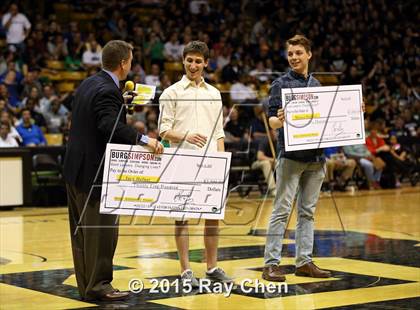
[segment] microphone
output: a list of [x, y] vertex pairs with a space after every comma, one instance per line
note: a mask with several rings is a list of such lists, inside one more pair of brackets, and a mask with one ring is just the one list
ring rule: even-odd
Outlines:
[[134, 83], [131, 81], [126, 81], [124, 86], [123, 93], [124, 95], [126, 92], [126, 95], [132, 95], [132, 98], [127, 100], [126, 105], [127, 103], [127, 112], [130, 116], [131, 115], [134, 113], [134, 105], [131, 105], [131, 103], [133, 99]]

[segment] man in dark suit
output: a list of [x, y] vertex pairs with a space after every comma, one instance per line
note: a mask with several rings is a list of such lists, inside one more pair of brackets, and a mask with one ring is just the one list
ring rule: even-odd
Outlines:
[[104, 300], [111, 301], [124, 299], [128, 296], [128, 292], [121, 292], [113, 288], [111, 284], [113, 277], [113, 257], [116, 247], [118, 235], [118, 216], [100, 214], [99, 209], [103, 167], [102, 159], [108, 142], [133, 145], [137, 144], [144, 145], [156, 153], [162, 153], [164, 147], [155, 139], [140, 135], [132, 128], [126, 124], [125, 107], [120, 111], [125, 99], [131, 96], [123, 96], [119, 88], [119, 81], [124, 80], [131, 69], [132, 53], [132, 46], [124, 41], [115, 40], [107, 43], [102, 52], [102, 66], [103, 70], [83, 81], [76, 91], [72, 109], [72, 121], [64, 165], [64, 174], [67, 184], [70, 228], [74, 265], [79, 292], [83, 300]]

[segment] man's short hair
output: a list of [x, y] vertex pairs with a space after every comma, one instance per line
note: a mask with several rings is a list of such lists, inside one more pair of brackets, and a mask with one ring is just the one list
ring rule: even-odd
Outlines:
[[203, 55], [205, 61], [206, 60], [209, 58], [209, 49], [206, 43], [201, 41], [191, 41], [184, 47], [183, 52], [183, 58], [185, 58], [188, 53], [198, 53], [202, 55]]
[[287, 40], [286, 45], [287, 49], [289, 46], [290, 45], [302, 45], [308, 53], [311, 51], [312, 42], [306, 37], [304, 35], [300, 35], [298, 34]]
[[132, 45], [124, 41], [120, 40], [112, 40], [107, 43], [102, 50], [102, 65], [103, 69], [110, 71], [116, 70], [123, 60], [128, 60], [130, 53], [133, 49]]

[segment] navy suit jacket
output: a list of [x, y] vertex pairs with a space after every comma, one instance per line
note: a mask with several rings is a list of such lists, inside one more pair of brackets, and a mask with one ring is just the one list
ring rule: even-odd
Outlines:
[[[100, 185], [102, 181], [103, 167], [100, 167], [100, 163], [110, 137], [113, 127], [117, 123], [115, 131], [110, 143], [129, 144], [134, 145], [137, 141], [137, 134], [136, 130], [126, 124], [126, 108], [123, 106], [124, 102], [121, 92], [108, 73], [101, 71], [83, 81], [77, 89], [72, 106], [72, 116], [71, 125], [64, 163], [64, 177], [67, 183], [73, 185], [83, 192], [89, 192], [94, 180], [96, 174], [99, 168], [99, 173], [97, 181], [95, 184]], [[123, 110], [118, 120], [117, 118], [121, 108]], [[98, 189], [95, 196], [100, 193], [100, 187]]]

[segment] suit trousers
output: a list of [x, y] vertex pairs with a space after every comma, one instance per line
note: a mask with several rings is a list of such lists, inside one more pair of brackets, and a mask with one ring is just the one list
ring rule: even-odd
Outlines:
[[67, 187], [71, 241], [74, 266], [78, 289], [80, 294], [81, 298], [85, 300], [98, 298], [114, 290], [111, 284], [113, 277], [113, 258], [117, 244], [118, 234], [118, 225], [119, 217], [116, 215], [107, 215], [99, 213], [100, 202], [99, 197], [92, 198], [86, 203], [89, 195], [81, 191], [74, 186], [67, 183]]

